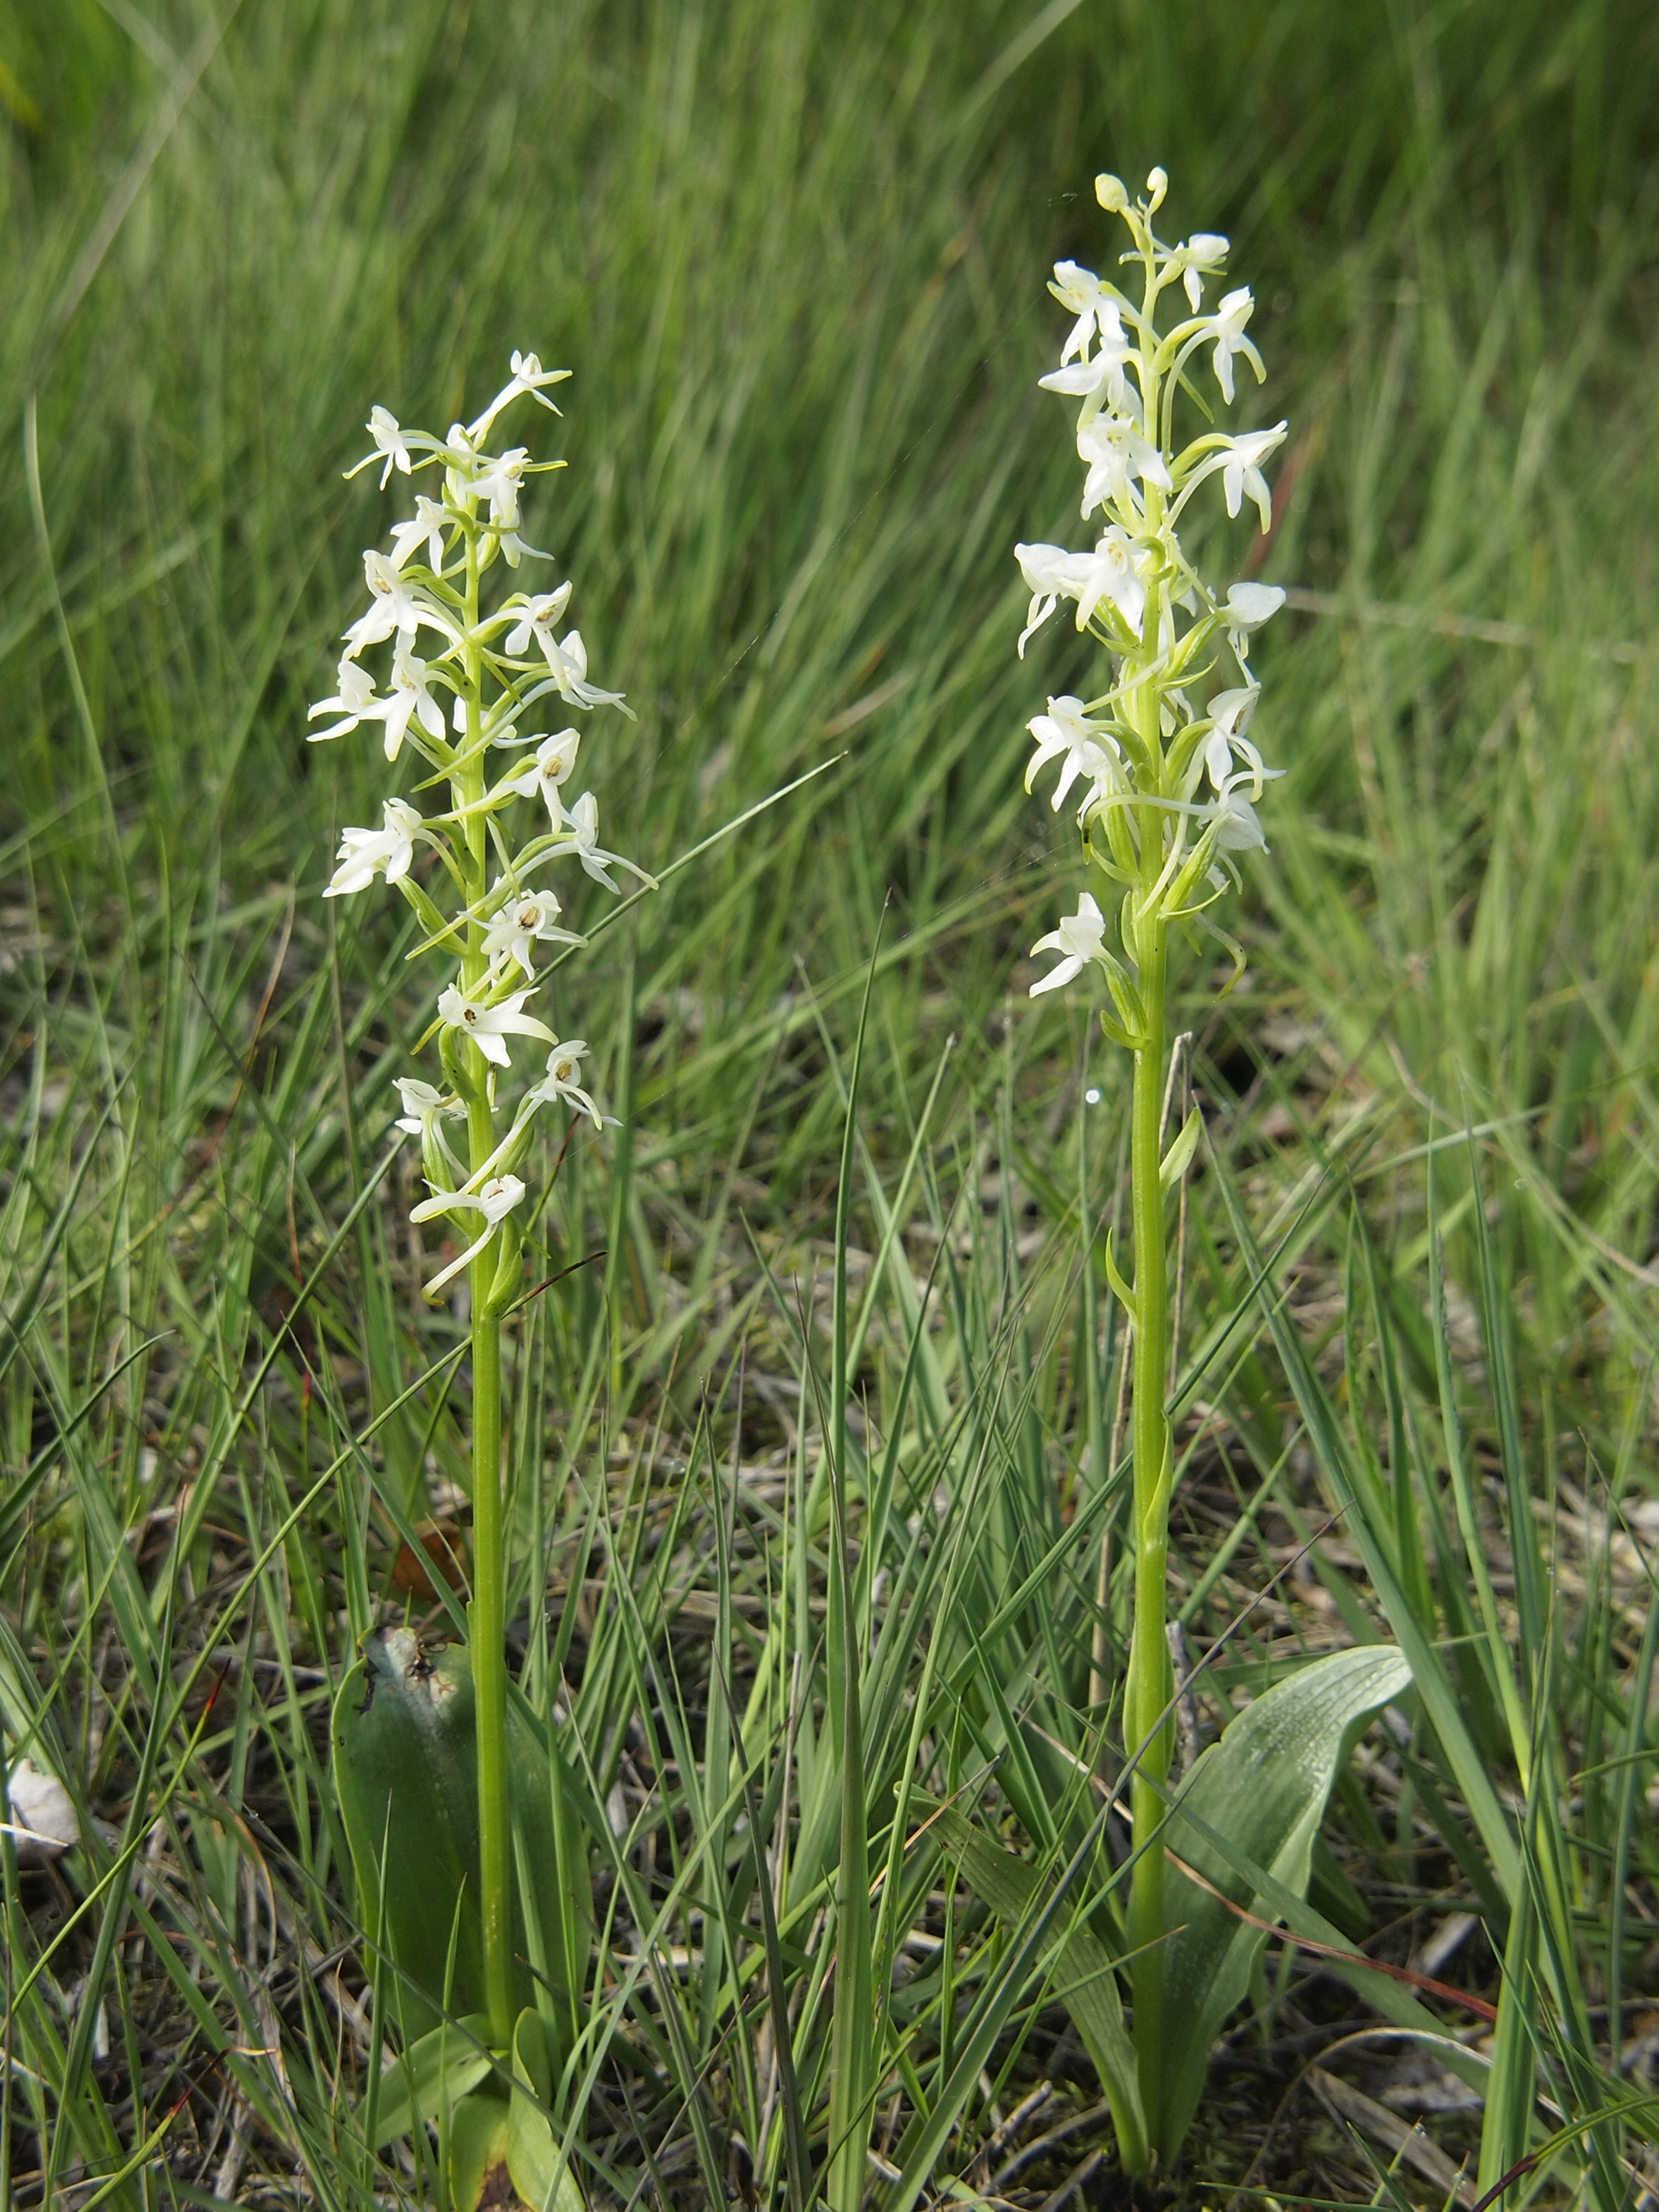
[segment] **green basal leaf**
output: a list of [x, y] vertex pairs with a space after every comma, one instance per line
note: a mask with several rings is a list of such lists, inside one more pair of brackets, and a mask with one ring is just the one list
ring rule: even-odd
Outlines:
[[586, 2212], [585, 2201], [568, 2162], [562, 2154], [547, 2116], [522, 2092], [514, 2094], [508, 2111], [505, 2154], [513, 2186], [531, 2212]]
[[528, 2008], [520, 2014], [514, 2028], [514, 2079], [523, 2083], [543, 2104], [551, 2103], [552, 2077], [545, 2028], [538, 2013]]
[[[336, 1785], [356, 1874], [361, 1921], [371, 1936], [378, 1929], [400, 1973], [385, 1975], [388, 2009], [407, 2039], [424, 2039], [447, 2008], [459, 2012], [480, 2003], [483, 1994], [482, 1935], [476, 1904], [478, 1857], [474, 1702], [468, 1656], [462, 1647], [423, 1650], [412, 1632], [398, 1626], [365, 1638], [362, 1660], [345, 1677], [335, 1702], [332, 1730]], [[453, 1985], [446, 1988], [453, 1933]]]
[[532, 2212], [585, 2212], [584, 2199], [544, 2109], [551, 2097], [551, 2076], [545, 2032], [539, 2014], [526, 2009], [516, 2023], [514, 2044], [514, 2087], [510, 2100], [506, 2152], [509, 2175], [515, 2191]]
[[454, 2106], [451, 2118], [449, 2175], [452, 2212], [475, 2212], [486, 2199], [493, 2205], [501, 2205], [507, 2194], [506, 2185], [511, 2178], [510, 2154], [511, 2109], [507, 2100], [481, 2094], [465, 2096]]
[[[1370, 1646], [1328, 1656], [1275, 1686], [1232, 1723], [1220, 1741], [1200, 1758], [1163, 1831], [1166, 1847], [1234, 1902], [1259, 1918], [1275, 1917], [1277, 1905], [1240, 1866], [1249, 1863], [1300, 1899], [1308, 1887], [1314, 1839], [1333, 1785], [1359, 1726], [1411, 1685], [1411, 1669], [1394, 1647]], [[1177, 2154], [1201, 2094], [1212, 2038], [1243, 1996], [1265, 1936], [1170, 1867], [1166, 1890], [1170, 1936], [1166, 1948], [1167, 2039], [1164, 2057], [1166, 2104], [1152, 2121], [1156, 2146], [1167, 2164]], [[1232, 1847], [1224, 1855], [1205, 1829]]]
[[384, 2071], [374, 2149], [380, 2150], [416, 2125], [453, 2106], [486, 2078], [494, 2063], [489, 2052], [477, 2046], [488, 2041], [489, 2021], [483, 2014], [470, 2014], [456, 2024], [443, 2023], [408, 2046]]
[[[444, 2016], [479, 2005], [483, 1996], [483, 1941], [478, 1911], [476, 1718], [469, 1651], [463, 1646], [422, 1647], [411, 1631], [396, 1626], [371, 1634], [336, 1698], [333, 1725], [334, 1773], [356, 1878], [360, 1919], [372, 1936], [378, 1928], [397, 1972], [384, 1974], [388, 2010], [407, 2039], [426, 2039]], [[543, 1977], [543, 2000], [557, 2017], [579, 2026], [592, 1920], [582, 1796], [562, 1759], [554, 1772], [547, 1743], [521, 1698], [509, 1698], [507, 1735], [515, 1853], [512, 1950], [520, 1965], [515, 1995], [521, 2008], [534, 2002], [538, 1988], [532, 1966]]]

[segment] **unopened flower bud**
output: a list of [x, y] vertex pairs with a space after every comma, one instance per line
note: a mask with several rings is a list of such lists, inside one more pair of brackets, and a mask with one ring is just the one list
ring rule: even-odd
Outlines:
[[1109, 173], [1101, 173], [1095, 179], [1096, 196], [1100, 205], [1109, 213], [1121, 213], [1126, 210], [1128, 204], [1127, 189], [1121, 179]]
[[1156, 210], [1164, 198], [1168, 186], [1168, 177], [1162, 167], [1154, 167], [1148, 175], [1146, 185], [1150, 210]]

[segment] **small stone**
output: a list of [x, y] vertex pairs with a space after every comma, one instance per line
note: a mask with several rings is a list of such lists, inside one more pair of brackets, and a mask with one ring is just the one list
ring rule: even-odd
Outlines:
[[26, 1756], [11, 1767], [9, 1778], [11, 1830], [20, 1865], [44, 1865], [79, 1842], [79, 1826], [75, 1808], [64, 1785], [53, 1774], [39, 1771]]

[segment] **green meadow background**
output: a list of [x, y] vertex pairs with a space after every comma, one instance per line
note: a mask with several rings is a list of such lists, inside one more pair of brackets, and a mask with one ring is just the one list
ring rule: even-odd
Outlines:
[[[424, 2179], [380, 2167], [342, 2119], [368, 2051], [351, 1904], [325, 1778], [327, 1702], [357, 1637], [398, 1607], [393, 1560], [414, 1522], [459, 1499], [465, 1470], [465, 1386], [447, 1406], [432, 1364], [459, 1341], [456, 1315], [420, 1308], [413, 1168], [381, 1169], [428, 994], [403, 908], [378, 895], [324, 907], [340, 827], [374, 820], [388, 783], [378, 746], [304, 742], [398, 495], [343, 477], [373, 402], [435, 429], [482, 407], [514, 346], [569, 367], [562, 420], [515, 430], [570, 466], [538, 483], [526, 527], [574, 585], [598, 680], [626, 691], [638, 723], [595, 718], [583, 762], [607, 838], [658, 870], [809, 770], [559, 973], [547, 996], [628, 1127], [578, 1139], [548, 1215], [547, 1269], [604, 1253], [542, 1300], [519, 1355], [517, 1589], [527, 1681], [580, 1677], [601, 1801], [664, 1854], [741, 1852], [710, 1780], [799, 1753], [789, 1667], [811, 1688], [824, 1534], [805, 1508], [843, 1255], [857, 1329], [874, 1850], [924, 1736], [942, 1776], [1043, 1741], [1082, 1745], [1124, 1630], [1122, 1575], [1099, 1558], [1121, 1346], [1079, 1219], [1109, 1216], [1120, 1188], [1126, 1075], [1073, 994], [1031, 1004], [1027, 948], [1075, 902], [1070, 825], [1021, 787], [1046, 693], [1093, 688], [1062, 623], [1020, 662], [1017, 540], [1076, 540], [1075, 463], [1063, 408], [1036, 388], [1066, 327], [1043, 288], [1057, 258], [1101, 265], [1118, 249], [1091, 181], [1172, 179], [1164, 228], [1231, 235], [1230, 280], [1253, 287], [1265, 389], [1241, 420], [1289, 416], [1266, 546], [1213, 517], [1194, 544], [1206, 573], [1293, 587], [1260, 652], [1256, 736], [1286, 771], [1237, 912], [1249, 969], [1218, 1009], [1206, 963], [1184, 984], [1209, 1136], [1184, 1217], [1183, 1366], [1191, 1504], [1176, 1508], [1176, 1594], [1196, 1650], [1318, 1539], [1229, 1649], [1213, 1719], [1302, 1651], [1401, 1632], [1378, 1561], [1444, 1685], [1389, 1781], [1346, 1782], [1333, 1816], [1353, 1939], [1403, 1962], [1453, 1911], [1483, 1921], [1447, 1973], [1511, 1996], [1501, 2085], [1480, 2110], [1431, 2121], [1493, 2179], [1537, 2144], [1533, 2087], [1570, 2116], [1603, 2113], [1656, 1993], [1650, 1581], [1659, 1549], [1659, 15], [1640, 0], [0, 0], [0, 1701], [8, 1739], [70, 1780], [86, 1838], [57, 1875], [6, 1860], [9, 2045], [0, 2197], [363, 2205]], [[969, 2166], [1033, 2081], [1083, 2109], [1099, 2094], [942, 1863], [881, 1923], [888, 1964], [915, 1929], [930, 1968], [892, 2054], [887, 2154], [922, 2144], [931, 2172]], [[771, 2121], [714, 1937], [663, 1922], [703, 1962], [655, 2055], [583, 2089], [590, 2187], [710, 2202]], [[1354, 2136], [1305, 2087], [1290, 1952], [1191, 2154], [1194, 2191], [1213, 2179], [1361, 2202], [1378, 2185]], [[1604, 2122], [1527, 2177], [1614, 2211], [1646, 2153], [1642, 2118]], [[822, 2150], [825, 1940], [809, 1911], [799, 2020], [799, 2118]], [[1031, 1777], [986, 1802], [1039, 1859], [1065, 1850]], [[684, 1631], [734, 1634], [737, 1674], [718, 1693], [685, 1662]], [[953, 1565], [903, 1584], [932, 1498]], [[1100, 2134], [1033, 2161], [1044, 2203]], [[849, 1059], [868, 975], [855, 1141], [844, 1146]], [[986, 2057], [951, 2106], [967, 2022], [989, 2022]], [[928, 1672], [951, 1622], [994, 1622]]]

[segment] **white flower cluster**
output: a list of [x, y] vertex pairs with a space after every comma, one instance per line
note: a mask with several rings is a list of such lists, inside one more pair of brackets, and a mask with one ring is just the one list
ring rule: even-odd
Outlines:
[[[599, 805], [591, 793], [566, 799], [582, 741], [578, 728], [523, 731], [545, 700], [584, 712], [624, 700], [589, 681], [586, 649], [577, 629], [561, 629], [572, 585], [534, 596], [515, 592], [489, 614], [480, 611], [480, 580], [498, 557], [515, 571], [526, 555], [547, 560], [520, 537], [520, 499], [526, 477], [564, 464], [534, 462], [523, 445], [499, 453], [485, 449], [496, 417], [524, 394], [556, 414], [544, 388], [568, 375], [514, 351], [509, 380], [475, 422], [453, 425], [445, 439], [404, 428], [378, 405], [367, 423], [374, 448], [349, 475], [383, 460], [381, 486], [428, 467], [440, 471], [441, 497], [416, 496], [414, 516], [392, 526], [390, 550], [363, 554], [369, 607], [346, 631], [335, 694], [310, 708], [316, 743], [379, 725], [388, 763], [413, 752], [449, 787], [449, 807], [428, 816], [400, 796], [385, 799], [380, 829], [346, 829], [325, 897], [352, 896], [381, 876], [416, 908], [430, 951], [459, 967], [435, 1001], [444, 1085], [400, 1078], [401, 1129], [420, 1139], [430, 1197], [412, 1209], [413, 1221], [447, 1214], [481, 1233], [424, 1288], [432, 1297], [501, 1239], [495, 1282], [502, 1296], [515, 1279], [519, 1249], [509, 1220], [526, 1194], [520, 1176], [539, 1109], [556, 1104], [605, 1121], [581, 1079], [586, 1042], [563, 1039], [525, 1008], [537, 989], [536, 948], [584, 942], [561, 924], [562, 902], [540, 878], [553, 862], [569, 859], [614, 894], [617, 867], [651, 884], [642, 868], [599, 844]], [[508, 1038], [530, 1037], [546, 1048], [545, 1073], [522, 1093], [504, 1133], [496, 1124], [496, 1073], [511, 1067]], [[447, 915], [412, 871], [418, 846], [431, 848], [459, 904]], [[504, 834], [504, 817], [520, 800], [540, 799], [547, 816], [515, 849]], [[391, 645], [384, 690], [362, 663], [367, 648]], [[470, 1162], [457, 1158], [443, 1124], [466, 1121]], [[505, 750], [519, 755], [504, 773], [490, 773], [490, 756]], [[419, 655], [422, 631], [437, 641], [430, 659]]]
[[[1097, 179], [1097, 198], [1127, 223], [1133, 242], [1122, 262], [1140, 269], [1140, 300], [1072, 261], [1058, 264], [1050, 291], [1074, 319], [1057, 367], [1040, 384], [1079, 403], [1076, 448], [1086, 471], [1080, 513], [1101, 518], [1092, 550], [1024, 544], [1015, 549], [1031, 599], [1018, 653], [1064, 600], [1075, 604], [1077, 629], [1088, 631], [1114, 655], [1114, 683], [1097, 699], [1057, 696], [1028, 726], [1036, 745], [1025, 781], [1056, 764], [1055, 810], [1078, 786], [1085, 852], [1112, 878], [1132, 887], [1122, 912], [1124, 946], [1134, 963], [1148, 930], [1196, 918], [1228, 885], [1233, 853], [1266, 848], [1255, 806], [1272, 775], [1248, 734], [1260, 692], [1249, 663], [1250, 637], [1285, 602], [1279, 587], [1240, 581], [1218, 598], [1185, 558], [1176, 527], [1199, 485], [1218, 477], [1230, 517], [1249, 498], [1269, 531], [1273, 501], [1261, 467], [1285, 437], [1287, 424], [1235, 435], [1210, 428], [1178, 448], [1174, 437], [1176, 402], [1204, 352], [1224, 402], [1232, 403], [1239, 358], [1262, 380], [1264, 364], [1247, 331], [1254, 303], [1248, 287], [1225, 291], [1213, 312], [1203, 312], [1203, 283], [1224, 264], [1228, 240], [1203, 232], [1170, 246], [1156, 238], [1151, 222], [1168, 188], [1164, 171], [1153, 169], [1144, 198], [1133, 202], [1116, 177]], [[1032, 949], [1061, 956], [1031, 994], [1062, 987], [1093, 962], [1105, 969], [1121, 1018], [1108, 1030], [1134, 1043], [1133, 981], [1105, 947], [1105, 917], [1087, 893], [1076, 913]], [[1163, 294], [1177, 286], [1189, 311], [1161, 333], [1157, 322]], [[1223, 649], [1231, 654], [1240, 681], [1201, 696]]]

